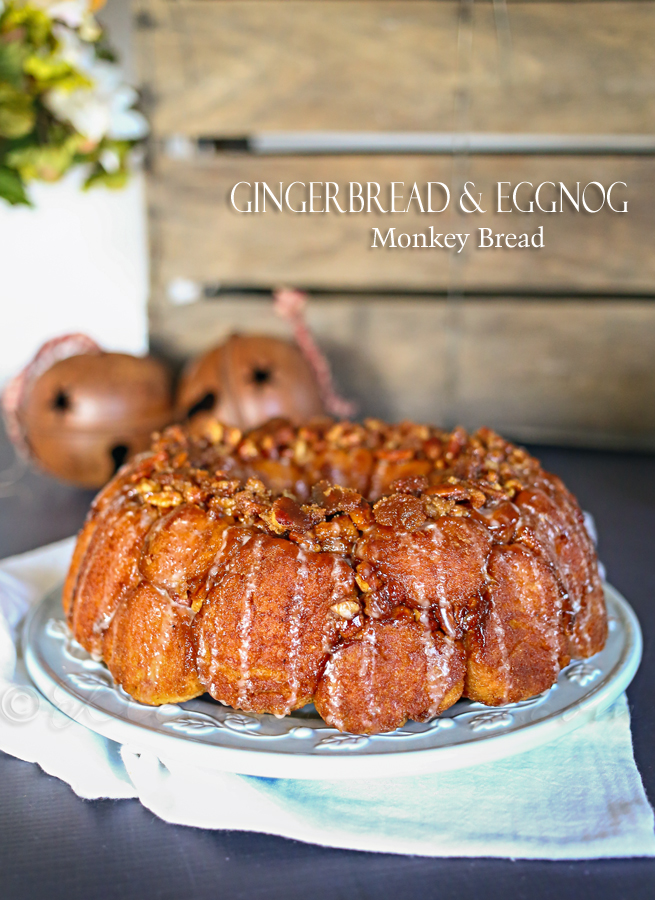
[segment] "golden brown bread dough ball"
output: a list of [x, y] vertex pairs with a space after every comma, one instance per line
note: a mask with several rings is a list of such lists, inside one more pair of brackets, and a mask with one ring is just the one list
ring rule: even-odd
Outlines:
[[104, 631], [109, 624], [121, 598], [135, 588], [140, 579], [138, 564], [142, 546], [158, 515], [152, 507], [118, 498], [103, 510], [99, 517], [98, 526], [90, 540], [88, 548], [79, 570], [75, 589], [76, 599], [70, 608], [70, 624], [77, 640], [94, 657], [101, 657]]
[[103, 656], [114, 679], [133, 697], [140, 702], [153, 705], [182, 702], [202, 694], [204, 689], [197, 677], [195, 665], [195, 645], [192, 637], [189, 610], [170, 603], [167, 597], [145, 582], [141, 583], [121, 602], [104, 637]]
[[561, 667], [569, 663], [565, 633], [562, 595], [549, 565], [524, 546], [515, 544], [492, 548], [487, 568], [488, 574], [487, 608], [479, 623], [466, 634], [465, 643], [467, 654], [466, 695], [471, 699], [493, 706], [520, 701], [540, 693], [552, 685]]
[[369, 564], [380, 585], [372, 594], [369, 602], [381, 608], [385, 602], [388, 609], [402, 604], [417, 609], [430, 609], [444, 633], [457, 637], [462, 637], [464, 626], [469, 623], [480, 601], [485, 584], [485, 564], [491, 548], [491, 539], [487, 529], [479, 522], [472, 519], [443, 516], [432, 522], [419, 532], [398, 532], [391, 528], [374, 529], [357, 544], [356, 557]]
[[316, 708], [327, 723], [347, 732], [366, 734], [395, 730], [409, 719], [426, 722], [457, 701], [462, 694], [465, 671], [465, 657], [461, 644], [411, 617], [387, 621], [369, 620], [355, 639], [342, 645], [333, 653], [322, 677], [315, 696]]
[[198, 652], [197, 661], [199, 676], [212, 696], [224, 703], [245, 710], [283, 715], [311, 701], [319, 676], [336, 641], [339, 624], [344, 619], [332, 608], [354, 599], [356, 589], [353, 572], [346, 562], [329, 553], [308, 553], [288, 541], [249, 530], [233, 528], [226, 532], [226, 542], [217, 560], [212, 582], [195, 624]]

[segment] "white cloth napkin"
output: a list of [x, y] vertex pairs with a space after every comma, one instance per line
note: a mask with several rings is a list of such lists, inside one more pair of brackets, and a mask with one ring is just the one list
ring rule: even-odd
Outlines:
[[16, 627], [27, 608], [63, 579], [72, 549], [71, 539], [0, 562], [0, 749], [16, 757], [38, 763], [45, 771], [67, 782], [81, 798], [137, 798], [159, 817], [173, 823], [207, 828], [257, 831], [340, 848], [434, 856], [581, 859], [608, 857], [655, 856], [654, 817], [633, 759], [628, 706], [624, 695], [603, 717], [550, 744], [507, 760], [429, 776], [349, 781], [304, 781], [248, 777], [200, 769], [115, 744], [71, 721], [31, 688], [16, 643]]

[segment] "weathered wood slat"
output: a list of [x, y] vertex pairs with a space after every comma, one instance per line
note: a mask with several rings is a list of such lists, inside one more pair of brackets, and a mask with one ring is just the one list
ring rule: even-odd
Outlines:
[[557, 134], [652, 133], [655, 117], [655, 2], [508, 2], [506, 15], [492, 3], [475, 3], [471, 21], [462, 18], [460, 4], [452, 0], [321, 0], [213, 0], [137, 0], [137, 45], [141, 77], [154, 101], [150, 115], [156, 135], [237, 136], [275, 130], [548, 132]]
[[[188, 163], [159, 159], [149, 183], [156, 291], [162, 293], [172, 279], [187, 278], [201, 282], [269, 288], [279, 284], [296, 284], [307, 288], [481, 291], [576, 291], [608, 293], [655, 292], [655, 255], [651, 248], [655, 226], [655, 167], [649, 157], [472, 157], [467, 160], [425, 156], [256, 157], [222, 154]], [[278, 212], [269, 200], [267, 213], [237, 214], [229, 204], [230, 189], [240, 181], [265, 181], [279, 193], [278, 183], [334, 181], [346, 192], [349, 182], [405, 182], [406, 199], [414, 182], [442, 181], [452, 187], [451, 208], [442, 215], [421, 214], [415, 202], [405, 214], [307, 213]], [[612, 197], [616, 208], [627, 198], [628, 212], [575, 213], [565, 202], [563, 213], [495, 213], [496, 184], [500, 182], [564, 182], [575, 194], [575, 184], [625, 182], [628, 188], [617, 187]], [[424, 233], [432, 225], [437, 233], [471, 234], [463, 250], [371, 248], [374, 227], [385, 235], [394, 226], [394, 235]], [[544, 229], [544, 249], [479, 249], [479, 227], [503, 233], [533, 234], [541, 225]], [[455, 211], [464, 181], [474, 182], [472, 193], [483, 192], [485, 215]], [[527, 204], [526, 186], [517, 199]], [[594, 188], [589, 189], [588, 200], [595, 203]], [[542, 203], [553, 188], [544, 188]]]
[[[520, 440], [655, 449], [655, 303], [644, 301], [607, 301], [503, 299], [418, 300], [400, 296], [396, 298], [312, 298], [307, 319], [331, 360], [341, 392], [358, 400], [361, 415], [375, 415], [394, 420], [409, 418], [448, 425], [460, 422], [472, 429], [484, 423]], [[273, 315], [271, 301], [230, 297], [185, 307], [153, 309], [153, 342], [179, 359], [201, 351], [236, 330], [288, 335], [287, 326]]]

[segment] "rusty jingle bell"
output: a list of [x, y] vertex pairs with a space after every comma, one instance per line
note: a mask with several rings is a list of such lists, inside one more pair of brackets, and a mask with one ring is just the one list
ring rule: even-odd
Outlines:
[[36, 378], [28, 382], [15, 412], [15, 418], [22, 440], [22, 449], [49, 474], [83, 487], [99, 487], [107, 482], [127, 458], [148, 448], [152, 432], [170, 424], [174, 418], [171, 378], [166, 366], [151, 357], [137, 357], [121, 353], [102, 352], [98, 347], [97, 352], [85, 352], [56, 361]]
[[210, 418], [217, 418], [223, 423], [243, 429], [254, 428], [275, 417], [285, 417], [297, 424], [312, 417], [325, 415], [325, 408], [317, 379], [311, 365], [296, 344], [281, 339], [260, 335], [244, 335], [234, 334], [224, 343], [215, 347], [191, 363], [183, 373], [179, 386], [177, 399], [178, 415], [191, 421], [192, 425], [200, 428]]

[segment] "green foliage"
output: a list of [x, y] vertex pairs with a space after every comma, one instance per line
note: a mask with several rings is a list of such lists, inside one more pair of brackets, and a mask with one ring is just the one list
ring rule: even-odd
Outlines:
[[31, 97], [13, 87], [8, 83], [0, 83], [0, 138], [20, 138], [32, 131], [35, 125], [35, 113]]
[[80, 87], [90, 87], [91, 83], [88, 78], [76, 71], [71, 65], [57, 57], [56, 52], [45, 56], [34, 54], [27, 57], [23, 64], [23, 72], [33, 78], [35, 91], [39, 93], [54, 87], [70, 90]]
[[0, 84], [5, 83], [16, 89], [22, 89], [24, 84], [23, 63], [29, 51], [25, 45], [18, 41], [14, 40], [9, 42], [0, 42]]
[[[11, 204], [30, 204], [25, 186], [32, 180], [56, 181], [75, 165], [85, 165], [88, 169], [85, 188], [100, 184], [111, 187], [123, 187], [129, 175], [129, 155], [137, 141], [118, 141], [104, 136], [93, 141], [77, 131], [72, 122], [79, 121], [60, 100], [77, 91], [92, 90], [94, 86], [86, 61], [89, 57], [113, 63], [114, 57], [90, 13], [81, 28], [73, 29], [61, 22], [54, 22], [47, 11], [22, 0], [0, 0], [0, 197]], [[64, 115], [71, 116], [71, 121], [58, 118], [53, 111], [62, 111]], [[53, 101], [56, 94], [60, 99], [59, 106]], [[75, 61], [78, 57], [81, 62], [81, 69]]]
[[[0, 23], [0, 33], [11, 36], [15, 40], [21, 40], [35, 48], [39, 48], [48, 44], [54, 47], [55, 39], [52, 30], [52, 21], [45, 11], [27, 4], [23, 5], [12, 2], [8, 2]], [[13, 37], [16, 32], [17, 37]]]
[[[85, 190], [97, 185], [102, 185], [114, 189], [122, 188], [127, 182], [129, 175], [129, 154], [132, 147], [131, 141], [107, 141], [93, 156], [94, 164], [89, 175], [86, 180], [84, 186]], [[101, 161], [109, 153], [115, 165], [111, 169], [104, 166]]]
[[122, 168], [112, 172], [108, 172], [99, 164], [93, 168], [84, 185], [85, 190], [95, 186], [101, 185], [113, 189], [119, 189], [125, 186], [129, 176], [129, 172], [127, 168]]
[[44, 144], [32, 143], [9, 151], [6, 155], [6, 162], [12, 169], [16, 170], [25, 182], [35, 179], [50, 181], [58, 180], [74, 163], [83, 139], [80, 135], [72, 134], [59, 144], [54, 143]]
[[10, 204], [15, 205], [21, 204], [30, 205], [30, 202], [26, 194], [24, 184], [19, 174], [12, 169], [5, 166], [0, 166], [0, 196], [7, 200]]

